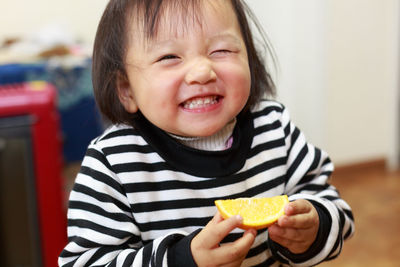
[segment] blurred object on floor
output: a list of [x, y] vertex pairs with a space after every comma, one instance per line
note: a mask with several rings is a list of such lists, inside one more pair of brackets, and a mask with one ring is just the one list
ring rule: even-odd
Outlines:
[[91, 46], [86, 45], [79, 41], [69, 29], [63, 25], [55, 23], [44, 25], [44, 26], [21, 36], [7, 36], [1, 41], [0, 48], [0, 64], [21, 63], [27, 63], [34, 62], [49, 58], [60, 57], [66, 57], [71, 56], [75, 58], [86, 58], [91, 56], [92, 50]]
[[[61, 116], [61, 125], [63, 136], [63, 150], [64, 160], [68, 162], [80, 161], [83, 157], [89, 142], [103, 131], [103, 123], [95, 103], [91, 79], [91, 59], [89, 54], [82, 49], [69, 38], [64, 38], [59, 36], [55, 36], [55, 40], [43, 37], [37, 38], [36, 42], [30, 41], [35, 48], [29, 49], [21, 44], [25, 43], [17, 39], [8, 41], [0, 50], [0, 85], [33, 81], [40, 80], [48, 82], [54, 85], [57, 89], [58, 99], [57, 104], [59, 112]], [[27, 49], [26, 53], [31, 55], [24, 58], [2, 57], [2, 53], [20, 54], [19, 49]]]
[[28, 83], [0, 86], [0, 237], [0, 266], [39, 266], [50, 267], [57, 265], [56, 258], [66, 243], [66, 219], [63, 212], [62, 163], [61, 137], [59, 123], [59, 116], [56, 107], [56, 89], [51, 85], [45, 82], [32, 82]]

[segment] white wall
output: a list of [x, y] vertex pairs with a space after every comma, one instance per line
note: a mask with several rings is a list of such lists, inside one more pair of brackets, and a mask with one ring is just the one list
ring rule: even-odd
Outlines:
[[277, 1], [271, 0], [248, 0], [249, 5], [255, 10], [260, 20], [264, 24], [277, 53], [281, 68], [278, 78], [278, 88], [279, 98], [291, 111], [293, 120], [306, 134], [311, 141], [326, 150], [338, 165], [382, 158], [387, 158], [391, 167], [396, 165], [398, 156], [399, 88], [398, 80], [399, 68], [399, 4], [397, 0], [372, 1], [358, 0], [339, 1], [335, 0], [304, 0], [300, 1], [286, 0]]
[[267, 32], [277, 56], [279, 70], [275, 77], [277, 85], [278, 100], [288, 107], [292, 118], [296, 123], [316, 145], [322, 146], [324, 144], [325, 130], [322, 124], [326, 116], [325, 105], [326, 91], [324, 87], [326, 73], [325, 54], [325, 21], [326, 17], [325, 10], [325, 1], [315, 0], [297, 1], [253, 0], [247, 2], [252, 8]]
[[[399, 13], [400, 9], [398, 0], [301, 0], [247, 0], [264, 26], [275, 48], [280, 66], [280, 71], [276, 76], [279, 98], [290, 110], [294, 121], [306, 134], [310, 141], [328, 151], [334, 161], [339, 165], [385, 157], [394, 165], [398, 153], [399, 91], [398, 79], [399, 69]], [[71, 0], [67, 1], [39, 0], [34, 1], [28, 0], [3, 0], [0, 16], [0, 42], [7, 36], [27, 35], [44, 26], [55, 23], [63, 26], [84, 42], [92, 44], [98, 21], [108, 0]]]
[[327, 28], [328, 46], [327, 63], [329, 67], [326, 82], [328, 94], [327, 103], [328, 110], [326, 127], [327, 131], [327, 149], [340, 161], [366, 160], [376, 157], [387, 157], [392, 166], [397, 158], [399, 134], [398, 129], [399, 115], [399, 90], [398, 77], [400, 73], [398, 65], [399, 59], [399, 2], [395, 0], [373, 1], [357, 0], [337, 1], [331, 0], [328, 5], [329, 15]]

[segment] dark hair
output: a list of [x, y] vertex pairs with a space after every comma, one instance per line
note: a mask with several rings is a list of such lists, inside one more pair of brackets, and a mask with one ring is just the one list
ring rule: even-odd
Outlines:
[[[131, 124], [133, 115], [125, 110], [119, 100], [117, 86], [118, 79], [122, 77], [126, 77], [125, 60], [126, 48], [128, 44], [128, 33], [130, 18], [136, 19], [135, 23], [140, 21], [147, 38], [151, 38], [156, 34], [160, 16], [165, 8], [173, 6], [177, 10], [183, 10], [187, 12], [191, 6], [191, 12], [195, 15], [202, 0], [110, 0], [99, 23], [94, 43], [92, 75], [94, 92], [95, 97], [100, 110], [105, 117], [113, 123], [126, 123]], [[246, 105], [245, 109], [251, 108], [259, 102], [262, 97], [271, 97], [275, 95], [275, 86], [261, 56], [255, 46], [248, 18], [251, 19], [263, 38], [265, 49], [273, 58], [273, 54], [267, 41], [266, 36], [249, 7], [241, 0], [230, 0], [237, 17], [242, 35], [247, 49], [249, 65], [251, 76], [251, 87], [250, 96]]]

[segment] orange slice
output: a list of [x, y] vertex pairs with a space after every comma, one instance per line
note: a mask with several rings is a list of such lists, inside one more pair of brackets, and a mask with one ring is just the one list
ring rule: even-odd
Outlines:
[[284, 208], [285, 204], [289, 202], [287, 195], [278, 196], [267, 198], [243, 198], [223, 200], [216, 200], [215, 204], [223, 218], [226, 219], [232, 216], [237, 215], [241, 215], [243, 219], [243, 223], [239, 228], [246, 229], [252, 228], [256, 229], [260, 229], [268, 227], [277, 221], [279, 217], [284, 214]]

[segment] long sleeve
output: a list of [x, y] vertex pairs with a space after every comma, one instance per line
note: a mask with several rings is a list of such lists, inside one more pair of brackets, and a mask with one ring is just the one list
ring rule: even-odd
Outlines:
[[[195, 266], [190, 248], [191, 240], [212, 218], [216, 211], [214, 200], [243, 197], [269, 197], [286, 193], [291, 200], [302, 198], [308, 199], [316, 208], [321, 222], [317, 240], [305, 254], [293, 255], [268, 239], [267, 230], [259, 233], [242, 266], [275, 266], [281, 263], [301, 266], [310, 265], [335, 257], [340, 251], [343, 240], [352, 234], [354, 225], [350, 208], [340, 197], [336, 189], [328, 183], [333, 167], [326, 153], [307, 143], [301, 132], [290, 122], [289, 115], [280, 104], [273, 101], [263, 101], [256, 110], [238, 116], [232, 148], [223, 152], [199, 151], [177, 144], [175, 140], [160, 130], [143, 123], [134, 127], [126, 125], [115, 125], [106, 130], [104, 134], [90, 144], [84, 159], [74, 187], [71, 193], [68, 214], [68, 243], [59, 257], [59, 266]], [[236, 230], [226, 237], [226, 242], [236, 240], [243, 232]]]
[[273, 248], [274, 256], [282, 262], [295, 266], [309, 266], [314, 265], [322, 261], [331, 259], [335, 257], [340, 253], [343, 241], [354, 233], [354, 221], [351, 209], [347, 203], [341, 199], [339, 194], [335, 187], [328, 183], [331, 174], [333, 170], [333, 165], [327, 154], [323, 151], [306, 142], [305, 138], [301, 131], [290, 121], [288, 112], [284, 109], [282, 113], [281, 121], [285, 134], [285, 142], [287, 151], [287, 169], [285, 189], [290, 201], [297, 199], [307, 199], [314, 205], [318, 212], [320, 220], [320, 227], [316, 241], [306, 253], [298, 255], [294, 254], [272, 242], [269, 242]]
[[59, 266], [151, 266], [167, 266], [167, 250], [187, 235], [186, 233], [177, 231], [150, 241], [142, 241], [141, 233], [132, 214], [129, 202], [117, 176], [112, 171], [103, 154], [92, 145], [88, 150], [70, 196], [68, 215], [68, 237], [69, 241], [59, 258]]

